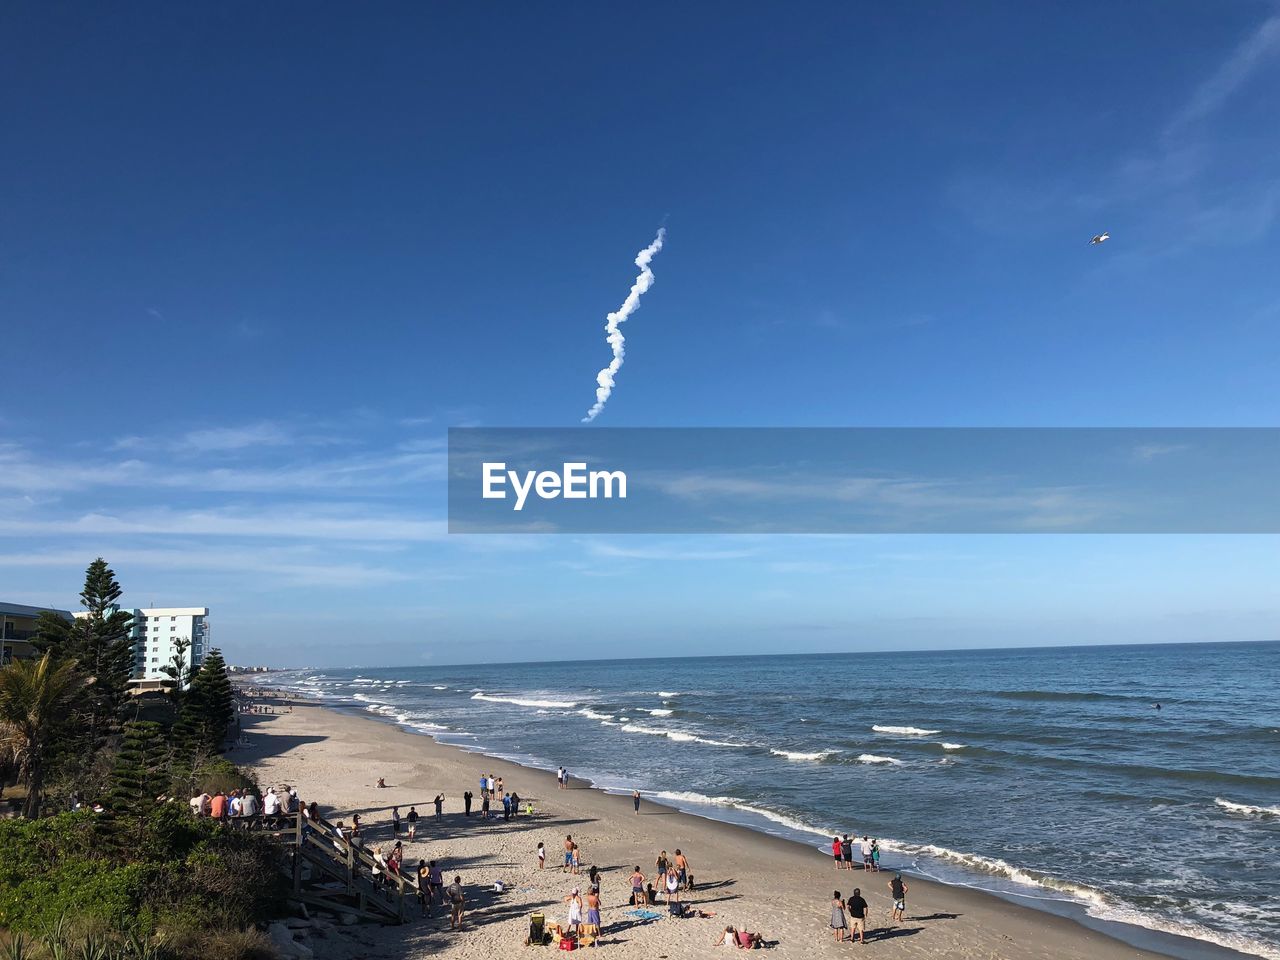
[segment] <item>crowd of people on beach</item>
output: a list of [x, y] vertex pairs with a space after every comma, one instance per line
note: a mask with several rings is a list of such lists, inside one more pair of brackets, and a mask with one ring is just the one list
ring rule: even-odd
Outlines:
[[[391, 805], [388, 823], [373, 832], [380, 838], [385, 827], [390, 838], [366, 847], [368, 828], [358, 811], [324, 828], [341, 854], [349, 847], [364, 852], [363, 870], [375, 883], [396, 887], [416, 899], [423, 917], [434, 916], [437, 907], [448, 908], [451, 931], [463, 930], [469, 894], [460, 874], [448, 875], [443, 859], [418, 859], [416, 866], [406, 865], [406, 843], [419, 843], [426, 818], [413, 803], [403, 813], [399, 804]], [[654, 858], [652, 875], [636, 864], [627, 877], [626, 896], [619, 892], [617, 904], [625, 909], [625, 914], [645, 924], [661, 917], [715, 919], [692, 895], [698, 888], [689, 856], [679, 847], [671, 854], [661, 849]], [[249, 787], [201, 794], [190, 799], [191, 813], [233, 826], [280, 828], [301, 811], [304, 832], [309, 824], [321, 825], [316, 803], [303, 804], [296, 789], [287, 785], [261, 793]], [[585, 881], [572, 887], [559, 901], [564, 907], [563, 919], [541, 928], [548, 941], [558, 938], [571, 940], [575, 946], [598, 947], [602, 941], [604, 898], [601, 868], [586, 861], [580, 840], [566, 833], [558, 853], [561, 873], [575, 878], [585, 873]], [[461, 797], [462, 816], [486, 822], [495, 820], [499, 808], [504, 821], [533, 813], [533, 804], [505, 784], [503, 777], [483, 772], [478, 778], [476, 792], [465, 790]], [[865, 942], [872, 921], [871, 906], [859, 887], [847, 897], [834, 890], [831, 904], [830, 925], [836, 942]], [[830, 849], [836, 870], [880, 870], [880, 845], [875, 839], [865, 835], [860, 839], [846, 835], [832, 838]], [[763, 933], [729, 923], [711, 945], [754, 950], [773, 945]], [[888, 923], [903, 922], [908, 885], [899, 872], [886, 883], [894, 905]], [[447, 795], [441, 790], [429, 801], [425, 813], [438, 823], [443, 821]], [[547, 844], [539, 841], [534, 852], [537, 871], [546, 870]], [[556, 773], [558, 789], [569, 789], [569, 773], [562, 765]], [[637, 790], [631, 793], [633, 813], [641, 813], [641, 793]], [[492, 883], [494, 894], [506, 892], [502, 880]], [[378, 778], [374, 789], [388, 789], [385, 778]]]

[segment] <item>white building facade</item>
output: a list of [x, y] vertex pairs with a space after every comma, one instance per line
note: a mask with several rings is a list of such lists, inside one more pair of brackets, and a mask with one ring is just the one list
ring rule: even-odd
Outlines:
[[[173, 665], [181, 640], [186, 644], [182, 660], [192, 676], [200, 667], [209, 649], [209, 609], [204, 607], [125, 609], [133, 618], [130, 635], [133, 657], [131, 680], [136, 685], [148, 681], [172, 680], [163, 668]], [[76, 619], [89, 616], [87, 611], [75, 612]], [[145, 689], [156, 689], [152, 684], [146, 684]]]
[[136, 609], [132, 611], [134, 617], [132, 634], [134, 658], [133, 679], [138, 680], [160, 680], [169, 678], [163, 667], [172, 665], [178, 652], [178, 640], [185, 641], [187, 648], [182, 658], [192, 674], [201, 666], [209, 648], [209, 609], [202, 607]]

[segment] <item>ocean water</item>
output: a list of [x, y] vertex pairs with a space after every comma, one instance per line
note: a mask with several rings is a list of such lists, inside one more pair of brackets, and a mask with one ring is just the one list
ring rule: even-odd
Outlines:
[[[633, 787], [688, 811], [827, 848], [833, 832], [880, 837], [885, 862], [953, 884], [975, 887], [1092, 922], [1113, 921], [1280, 960], [1280, 643], [1129, 646], [887, 654], [883, 653], [300, 671], [263, 678], [341, 707], [359, 709], [464, 748], [551, 770], [561, 764], [604, 789], [629, 792]], [[1156, 947], [1177, 956], [1206, 956], [1196, 945], [1157, 936]]]

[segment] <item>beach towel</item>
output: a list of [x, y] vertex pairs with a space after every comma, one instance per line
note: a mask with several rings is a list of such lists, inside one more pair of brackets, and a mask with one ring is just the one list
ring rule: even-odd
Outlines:
[[653, 920], [660, 919], [662, 915], [657, 912], [645, 909], [626, 910], [624, 915], [633, 916], [645, 920]]

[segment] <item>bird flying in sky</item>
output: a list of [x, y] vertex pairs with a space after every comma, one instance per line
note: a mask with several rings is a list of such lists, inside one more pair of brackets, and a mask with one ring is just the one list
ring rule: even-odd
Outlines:
[[1106, 232], [1095, 236], [1090, 241], [1090, 245], [1097, 245], [1102, 243], [1110, 238], [1110, 234]]

